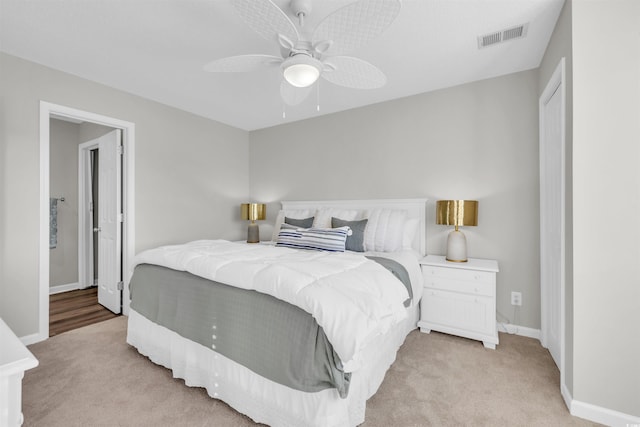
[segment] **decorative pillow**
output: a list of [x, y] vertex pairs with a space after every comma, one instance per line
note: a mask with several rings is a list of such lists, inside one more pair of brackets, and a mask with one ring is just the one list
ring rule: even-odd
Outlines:
[[314, 220], [314, 219], [313, 215], [312, 217], [301, 219], [292, 218], [286, 217], [284, 219], [284, 223], [298, 227], [303, 228], [311, 228]]
[[368, 219], [365, 219], [353, 221], [349, 221], [333, 217], [331, 219], [331, 224], [332, 228], [342, 227], [346, 226], [350, 228], [353, 233], [347, 237], [345, 246], [346, 250], [360, 252], [364, 252], [364, 237]]
[[364, 247], [366, 251], [389, 252], [401, 251], [403, 244], [404, 229], [407, 212], [403, 210], [381, 209], [374, 209], [369, 212], [368, 218], [369, 222], [365, 231], [365, 242]]
[[331, 208], [322, 208], [317, 211], [315, 215], [315, 219], [313, 225], [314, 228], [331, 228], [332, 226], [331, 221], [332, 217], [340, 218], [344, 220], [350, 221], [364, 218], [359, 210], [350, 210]]
[[301, 209], [293, 210], [281, 210], [279, 211], [275, 222], [271, 240], [274, 242], [277, 240], [278, 235], [281, 226], [284, 222], [285, 217], [296, 219], [302, 219], [314, 216], [315, 214], [315, 209]]
[[340, 227], [338, 228], [327, 228], [291, 229], [285, 228], [281, 229], [278, 235], [276, 246], [282, 246], [291, 248], [337, 252], [345, 252], [345, 247], [346, 239], [350, 231], [349, 227]]

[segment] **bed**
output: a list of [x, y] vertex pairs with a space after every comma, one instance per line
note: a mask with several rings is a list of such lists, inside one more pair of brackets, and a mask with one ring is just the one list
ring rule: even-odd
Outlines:
[[[417, 325], [422, 285], [418, 259], [425, 254], [425, 199], [283, 202], [275, 222], [272, 241], [253, 244], [218, 240], [198, 241], [152, 249], [137, 255], [130, 285], [131, 297], [127, 342], [152, 361], [169, 369], [189, 386], [204, 387], [210, 396], [223, 401], [255, 421], [274, 426], [354, 426], [364, 422], [367, 400], [377, 391], [405, 338]], [[335, 243], [347, 251], [333, 252]]]

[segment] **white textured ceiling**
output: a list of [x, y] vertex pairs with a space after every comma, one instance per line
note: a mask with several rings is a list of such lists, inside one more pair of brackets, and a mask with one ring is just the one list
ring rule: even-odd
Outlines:
[[[538, 67], [565, 0], [404, 0], [398, 18], [381, 36], [351, 54], [374, 64], [386, 74], [388, 81], [384, 88], [373, 90], [350, 89], [334, 85], [321, 79], [319, 89], [300, 105], [286, 108], [283, 119], [283, 104], [279, 94], [280, 70], [274, 67], [248, 73], [216, 74], [204, 72], [201, 67], [213, 59], [242, 54], [279, 54], [278, 46], [260, 37], [245, 24], [226, 0], [0, 0], [0, 50], [10, 54], [243, 129], [253, 130], [403, 97]], [[480, 49], [477, 45], [477, 36], [529, 23], [527, 37]], [[305, 28], [312, 28], [331, 12], [352, 2], [352, 0], [314, 0], [312, 12], [305, 22]], [[287, 11], [289, 0], [272, 0]]]

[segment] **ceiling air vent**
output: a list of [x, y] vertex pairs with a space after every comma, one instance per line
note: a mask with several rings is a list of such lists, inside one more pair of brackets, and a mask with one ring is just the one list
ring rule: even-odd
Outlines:
[[480, 49], [506, 41], [525, 37], [528, 29], [528, 24], [525, 24], [495, 32], [483, 35], [478, 37], [478, 48]]

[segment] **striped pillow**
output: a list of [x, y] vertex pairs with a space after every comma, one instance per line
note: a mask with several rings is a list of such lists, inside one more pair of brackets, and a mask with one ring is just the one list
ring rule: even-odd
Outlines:
[[301, 249], [315, 250], [337, 252], [345, 252], [345, 247], [346, 239], [350, 231], [350, 227], [340, 227], [338, 228], [313, 228], [305, 229], [301, 228], [295, 229], [282, 228], [278, 235], [276, 246], [280, 246]]

